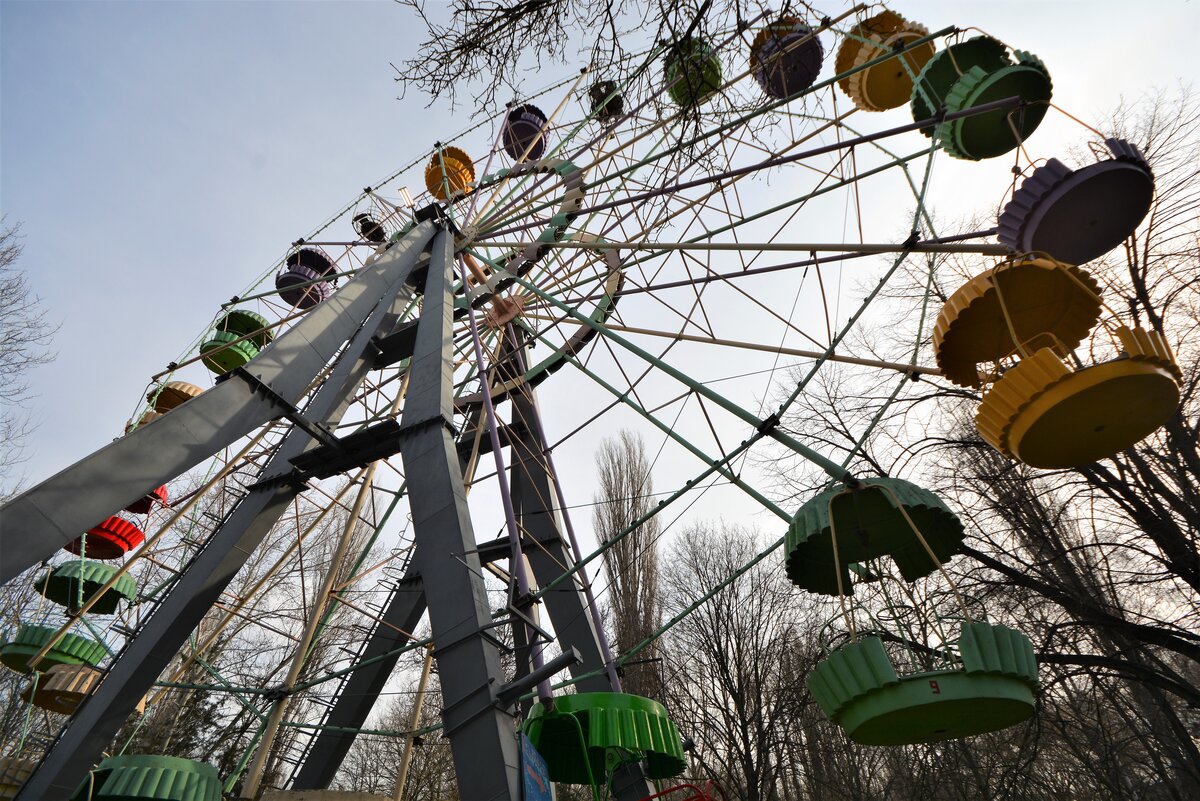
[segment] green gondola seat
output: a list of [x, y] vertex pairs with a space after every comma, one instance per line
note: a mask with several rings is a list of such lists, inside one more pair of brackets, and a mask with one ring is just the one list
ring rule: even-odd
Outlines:
[[680, 108], [689, 109], [698, 106], [712, 96], [722, 86], [722, 66], [719, 57], [707, 42], [696, 38], [687, 38], [672, 44], [667, 53], [664, 64], [664, 75], [670, 97]]
[[[34, 584], [36, 590], [49, 600], [71, 609], [77, 608], [81, 602], [85, 602], [108, 581], [119, 569], [115, 566], [89, 560], [75, 559], [59, 565], [38, 577]], [[127, 574], [122, 574], [111, 588], [92, 605], [89, 612], [97, 614], [113, 614], [121, 601], [132, 602], [136, 597], [137, 592], [135, 580]]]
[[174, 757], [149, 755], [112, 756], [101, 762], [75, 793], [71, 801], [221, 801], [222, 785], [215, 767], [206, 763]]
[[[951, 90], [965, 71], [977, 66], [990, 73], [1011, 64], [1006, 47], [1000, 41], [987, 36], [977, 36], [935, 53], [925, 64], [914, 83], [910, 106], [915, 122], [933, 118], [944, 104]], [[925, 136], [933, 137], [936, 132], [936, 125], [930, 125], [920, 129]]]
[[651, 699], [624, 693], [593, 692], [555, 696], [553, 710], [547, 710], [540, 702], [534, 705], [524, 726], [525, 733], [547, 763], [550, 779], [555, 782], [577, 784], [604, 783], [613, 760], [629, 755], [644, 760], [648, 778], [659, 779], [679, 775], [686, 766], [680, 735], [661, 704]]
[[258, 348], [249, 340], [239, 340], [240, 335], [225, 331], [213, 331], [200, 348], [203, 364], [219, 376], [247, 364], [258, 355]]
[[942, 106], [951, 113], [1015, 96], [1027, 104], [1023, 108], [998, 110], [964, 117], [921, 128], [923, 134], [936, 137], [948, 154], [956, 158], [978, 160], [998, 156], [1013, 150], [1036, 130], [1048, 109], [1052, 88], [1049, 72], [1041, 61], [1030, 53], [1015, 50], [1012, 57], [1000, 41], [981, 35], [950, 47], [937, 53], [926, 63], [914, 85], [911, 106], [914, 120], [920, 121], [934, 117]]
[[[786, 537], [786, 569], [791, 582], [810, 592], [832, 595], [838, 594], [837, 573], [841, 573], [843, 594], [852, 595], [849, 565], [887, 556], [895, 562], [905, 580], [911, 581], [929, 574], [959, 551], [964, 535], [964, 528], [957, 516], [934, 494], [910, 482], [895, 478], [869, 478], [861, 480], [858, 488], [847, 491], [839, 486], [821, 492], [802, 506], [793, 519]], [[894, 502], [894, 494], [939, 560], [935, 564]], [[837, 571], [835, 567], [832, 533], [837, 533]], [[830, 519], [832, 501], [833, 526]]]
[[1014, 111], [1000, 110], [964, 117], [946, 122], [938, 126], [938, 140], [949, 155], [960, 159], [979, 160], [1000, 156], [1011, 151], [1027, 139], [1039, 126], [1049, 107], [1052, 89], [1049, 73], [1042, 61], [1031, 53], [1015, 51], [1016, 63], [990, 72], [976, 66], [965, 72], [955, 84], [946, 99], [947, 112], [956, 112], [1015, 96], [1021, 98], [1027, 105]]
[[232, 333], [240, 337], [249, 335], [247, 341], [252, 342], [259, 351], [272, 341], [274, 336], [268, 320], [260, 314], [246, 309], [236, 309], [231, 311], [217, 321], [214, 327], [216, 331], [222, 331]]
[[807, 678], [807, 687], [828, 718], [844, 730], [853, 741], [866, 745], [895, 745], [937, 742], [1001, 730], [1025, 720], [1033, 714], [1038, 686], [1037, 665], [1029, 638], [1007, 626], [976, 622], [965, 624], [959, 639], [960, 666], [899, 676], [878, 636], [868, 636], [840, 647], [817, 665]]
[[[30, 673], [29, 661], [57, 632], [57, 627], [52, 627], [22, 624], [13, 638], [0, 645], [0, 663], [19, 673]], [[64, 664], [73, 665], [85, 664], [96, 668], [108, 653], [102, 643], [67, 632], [40, 661], [37, 667], [39, 671], [45, 671], [56, 665]]]

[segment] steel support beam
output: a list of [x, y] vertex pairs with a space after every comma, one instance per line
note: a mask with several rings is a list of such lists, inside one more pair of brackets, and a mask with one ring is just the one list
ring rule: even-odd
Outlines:
[[[511, 489], [514, 506], [523, 535], [536, 543], [524, 549], [538, 586], [546, 586], [575, 563], [562, 533], [552, 475], [535, 433], [539, 428], [535, 418], [538, 412], [531, 388], [511, 395], [513, 424], [519, 422], [522, 435], [510, 450]], [[562, 651], [575, 647], [583, 659], [572, 668], [572, 675], [597, 674], [578, 683], [576, 688], [582, 692], [614, 692], [604, 669], [604, 661], [582, 589], [572, 580], [559, 585], [542, 597]]]
[[490, 634], [491, 618], [473, 533], [456, 446], [453, 438], [452, 239], [442, 231], [434, 241], [403, 416], [401, 454], [405, 469], [416, 547], [413, 562], [424, 583], [442, 690], [444, 730], [450, 741], [460, 798], [476, 801], [508, 800], [521, 798], [519, 754], [514, 718], [497, 703], [495, 694], [504, 683], [498, 644]]
[[[91, 696], [82, 705], [16, 796], [19, 801], [68, 798], [73, 794], [131, 712], [251, 554], [303, 487], [288, 479], [293, 470], [291, 460], [315, 444], [311, 436], [301, 428], [293, 427], [261, 472], [261, 480], [233, 510], [110, 667]], [[326, 424], [338, 423], [366, 374], [373, 368], [376, 353], [369, 346], [375, 334], [393, 329], [405, 302], [397, 299], [433, 232], [430, 224], [416, 229], [366, 273], [378, 279], [363, 284], [351, 295], [371, 301], [351, 304], [356, 317], [325, 322], [342, 332], [344, 349], [330, 373], [304, 410], [309, 420]], [[286, 367], [290, 359], [303, 372], [324, 352], [311, 343], [325, 340], [323, 333], [310, 331], [302, 340], [294, 340], [278, 353], [282, 367], [274, 373], [273, 386], [297, 387], [300, 381]], [[64, 476], [79, 475], [73, 467], [48, 482], [55, 494], [62, 490], [54, 483]], [[96, 486], [79, 490], [82, 495], [106, 489], [106, 483], [98, 477]], [[143, 437], [131, 455], [140, 459], [141, 448], [154, 446]], [[164, 421], [209, 395], [211, 391], [173, 411]], [[314, 309], [314, 314], [351, 287], [350, 283], [332, 298]], [[199, 450], [211, 440], [191, 441], [190, 447]], [[332, 309], [344, 309], [346, 304], [332, 303]], [[190, 421], [192, 415], [175, 417]], [[248, 368], [257, 373], [254, 361]]]
[[[557, 510], [556, 480], [538, 435], [542, 429], [534, 389], [525, 387], [511, 395], [513, 423], [521, 422], [523, 435], [515, 441], [511, 450], [511, 489], [522, 532], [536, 543], [525, 550], [538, 586], [548, 586], [576, 563], [567, 545]], [[599, 639], [583, 590], [574, 578], [557, 585], [543, 596], [560, 647], [565, 653], [573, 648], [582, 658], [571, 667], [572, 676], [595, 674], [576, 683], [579, 692], [612, 692], [616, 689], [609, 680]], [[629, 763], [613, 776], [613, 790], [617, 801], [637, 801], [654, 793], [641, 763]]]
[[[349, 674], [323, 724], [332, 728], [318, 732], [293, 781], [292, 789], [325, 789], [331, 783], [356, 737], [356, 732], [343, 730], [361, 728], [400, 658], [400, 653], [357, 668]], [[426, 610], [426, 602], [423, 584], [410, 563], [409, 567], [380, 618], [361, 657], [365, 661], [399, 649], [412, 641], [409, 636], [418, 626]]]
[[[342, 685], [323, 722], [328, 728], [317, 732], [293, 780], [292, 789], [325, 789], [331, 784], [357, 735], [354, 730], [362, 728], [379, 695], [400, 659], [400, 653], [374, 662], [369, 660], [397, 650], [412, 640], [404, 633], [413, 634], [427, 608], [422, 582], [411, 561], [378, 620], [371, 623], [372, 630], [360, 658], [365, 665], [352, 671]], [[465, 481], [480, 414], [476, 409], [457, 445], [460, 469]], [[403, 337], [415, 338], [415, 326], [409, 325], [402, 330]], [[481, 451], [485, 445], [490, 451], [490, 440], [485, 437], [480, 440]], [[414, 342], [410, 342], [404, 358], [411, 356]]]
[[[353, 279], [260, 352], [245, 368], [255, 382], [232, 377], [159, 418], [138, 428], [13, 499], [0, 510], [0, 584], [46, 559], [94, 525], [206, 459], [260, 425], [293, 410], [279, 403], [298, 404], [315, 378], [381, 303], [385, 311], [403, 283], [398, 267], [416, 259], [433, 234], [433, 225], [426, 222], [359, 272]], [[270, 392], [257, 391], [260, 384], [270, 388]]]
[[[511, 394], [512, 412], [503, 442], [510, 448], [511, 489], [525, 549], [537, 582], [544, 586], [563, 573], [563, 565], [573, 565], [573, 558], [562, 533], [551, 469], [538, 441], [539, 413], [532, 389]], [[353, 730], [362, 727], [399, 659], [399, 655], [367, 665], [350, 673], [324, 723], [331, 728], [318, 733], [293, 781], [293, 789], [325, 789], [332, 782], [356, 736]], [[613, 692], [604, 669], [603, 657], [584, 594], [574, 582], [569, 582], [546, 594], [545, 601], [562, 651], [576, 650], [582, 660], [571, 667], [574, 675], [598, 673], [577, 685], [581, 691]], [[425, 608], [423, 585], [414, 568], [415, 558], [374, 629], [362, 656], [364, 660], [398, 649], [409, 641], [394, 628], [413, 632]], [[651, 791], [635, 766], [624, 783], [629, 785], [622, 798], [642, 798]], [[511, 558], [509, 539], [502, 537], [490, 551], [487, 546], [473, 546], [478, 558]], [[468, 424], [457, 447], [461, 472], [466, 470], [476, 431]], [[518, 678], [528, 672], [528, 646], [523, 642], [524, 626], [515, 626]], [[483, 436], [480, 448], [490, 450], [488, 438]], [[528, 607], [521, 607], [522, 614], [530, 614]], [[420, 537], [415, 548], [423, 548]], [[409, 386], [415, 386], [415, 372]]]

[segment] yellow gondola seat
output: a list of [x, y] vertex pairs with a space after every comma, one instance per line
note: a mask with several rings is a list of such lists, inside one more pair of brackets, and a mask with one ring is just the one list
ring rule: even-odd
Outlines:
[[[97, 669], [82, 665], [56, 665], [44, 673], [37, 675], [35, 681], [26, 686], [21, 695], [21, 699], [43, 709], [67, 715], [72, 714], [97, 685], [103, 674]], [[144, 713], [147, 700], [143, 697], [135, 708], [137, 714]]]
[[1164, 424], [1178, 410], [1182, 373], [1168, 345], [1157, 332], [1121, 326], [1116, 331], [1124, 352], [1119, 358], [1075, 370], [1049, 348], [1042, 348], [1005, 373], [984, 396], [976, 415], [976, 425], [981, 437], [1002, 453], [1037, 468], [1073, 468], [1113, 455], [1132, 446]]
[[839, 86], [858, 108], [867, 111], [880, 111], [900, 107], [909, 101], [913, 88], [913, 77], [920, 74], [924, 66], [934, 55], [936, 48], [932, 41], [908, 48], [909, 43], [929, 35], [925, 27], [887, 9], [854, 27], [844, 39], [836, 55], [835, 70], [840, 74], [864, 65], [891, 52], [897, 53], [894, 57], [860, 70], [839, 80]]
[[932, 336], [936, 362], [946, 378], [960, 386], [978, 387], [982, 384], [976, 365], [998, 361], [1016, 352], [1021, 345], [1032, 351], [1047, 345], [1063, 356], [1081, 342], [1097, 323], [1101, 311], [1100, 286], [1087, 271], [1046, 258], [1021, 258], [1005, 262], [969, 280], [948, 299], [939, 313]]
[[148, 423], [162, 416], [160, 413], [152, 409], [146, 411], [135, 420], [128, 421], [125, 427], [125, 433], [127, 434], [139, 427]]
[[179, 381], [172, 381], [148, 393], [147, 401], [153, 403], [155, 412], [163, 414], [202, 394], [204, 390], [197, 386], [187, 382]]
[[476, 175], [473, 161], [467, 153], [457, 147], [447, 146], [434, 153], [426, 167], [424, 176], [427, 189], [437, 200], [446, 201], [452, 198], [469, 194]]

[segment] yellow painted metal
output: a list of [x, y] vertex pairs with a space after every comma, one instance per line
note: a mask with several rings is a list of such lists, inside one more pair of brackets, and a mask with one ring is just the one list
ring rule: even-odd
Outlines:
[[154, 410], [148, 410], [136, 420], [131, 420], [126, 424], [125, 429], [126, 434], [140, 426], [151, 422], [162, 415]]
[[153, 391], [148, 395], [147, 400], [153, 402], [155, 411], [163, 414], [193, 398], [203, 393], [203, 389], [190, 383], [181, 381], [174, 381], [165, 384], [156, 396]]
[[1065, 364], [1050, 348], [1043, 348], [1006, 373], [984, 397], [975, 419], [979, 433], [997, 450], [1034, 467], [1051, 469], [1077, 467], [1129, 448], [1164, 424], [1178, 408], [1181, 372], [1168, 345], [1157, 332], [1122, 326], [1116, 331], [1125, 354], [1118, 359], [1075, 370]]
[[1100, 287], [1093, 277], [1083, 269], [1046, 258], [1023, 258], [1003, 263], [967, 282], [946, 301], [936, 321], [932, 337], [937, 364], [948, 379], [961, 386], [978, 387], [982, 384], [975, 366], [995, 361], [1023, 352], [1028, 355], [1045, 346], [1063, 357], [1083, 340], [1097, 323], [1101, 312]]
[[[899, 107], [909, 102], [913, 89], [913, 75], [918, 75], [937, 50], [933, 42], [926, 42], [896, 57], [872, 66], [839, 80], [839, 85], [857, 107], [867, 111], [881, 111]], [[879, 14], [860, 22], [843, 41], [836, 56], [835, 67], [839, 74], [867, 63], [898, 47], [928, 35], [928, 28], [885, 9]]]
[[[22, 699], [38, 707], [61, 714], [69, 715], [73, 713], [94, 688], [102, 676], [100, 671], [92, 667], [81, 665], [56, 665], [28, 685], [21, 694]], [[134, 710], [139, 714], [143, 713], [145, 708], [144, 697]]]
[[435, 198], [445, 201], [454, 195], [465, 195], [471, 193], [470, 185], [475, 179], [475, 171], [473, 162], [469, 155], [461, 149], [450, 146], [433, 155], [425, 171], [425, 179], [426, 187]]
[[17, 792], [31, 774], [37, 764], [36, 760], [10, 756], [8, 757], [0, 757], [0, 801], [4, 801], [15, 798]]

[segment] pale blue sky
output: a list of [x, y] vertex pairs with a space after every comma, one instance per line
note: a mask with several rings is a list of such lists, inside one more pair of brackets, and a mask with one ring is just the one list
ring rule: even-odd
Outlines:
[[[120, 434], [148, 377], [176, 356], [210, 321], [217, 307], [280, 257], [291, 242], [355, 196], [361, 188], [469, 122], [468, 109], [428, 108], [415, 90], [402, 101], [389, 64], [413, 53], [420, 30], [406, 10], [389, 2], [4, 2], [0, 2], [0, 207], [25, 229], [23, 264], [51, 319], [63, 325], [55, 343], [59, 359], [33, 375], [34, 407], [40, 428], [31, 441], [26, 473], [36, 482]], [[894, 6], [934, 28], [953, 23], [977, 26], [1043, 58], [1053, 72], [1056, 102], [1092, 120], [1124, 95], [1200, 77], [1193, 39], [1200, 25], [1197, 3], [1166, 0], [1143, 2], [914, 2]], [[1005, 188], [1003, 159], [986, 165], [940, 162], [938, 203], [966, 212], [997, 199]], [[1040, 156], [1055, 155], [1055, 136], [1065, 143], [1070, 135], [1049, 132], [1034, 140]], [[530, 79], [537, 86], [575, 70], [574, 62]], [[831, 1], [822, 5], [834, 13], [845, 4]], [[908, 121], [900, 110], [889, 124]]]
[[180, 353], [224, 301], [281, 256], [287, 245], [414, 151], [429, 146], [446, 116], [425, 108], [423, 99], [400, 103], [389, 60], [401, 58], [414, 46], [403, 10], [389, 3], [94, 2], [5, 2], [0, 7], [2, 120], [0, 198], [10, 221], [22, 221], [26, 248], [21, 262], [52, 319], [63, 323], [55, 343], [59, 359], [34, 375], [41, 428], [30, 450], [29, 474], [38, 478], [118, 434], [148, 376]]

